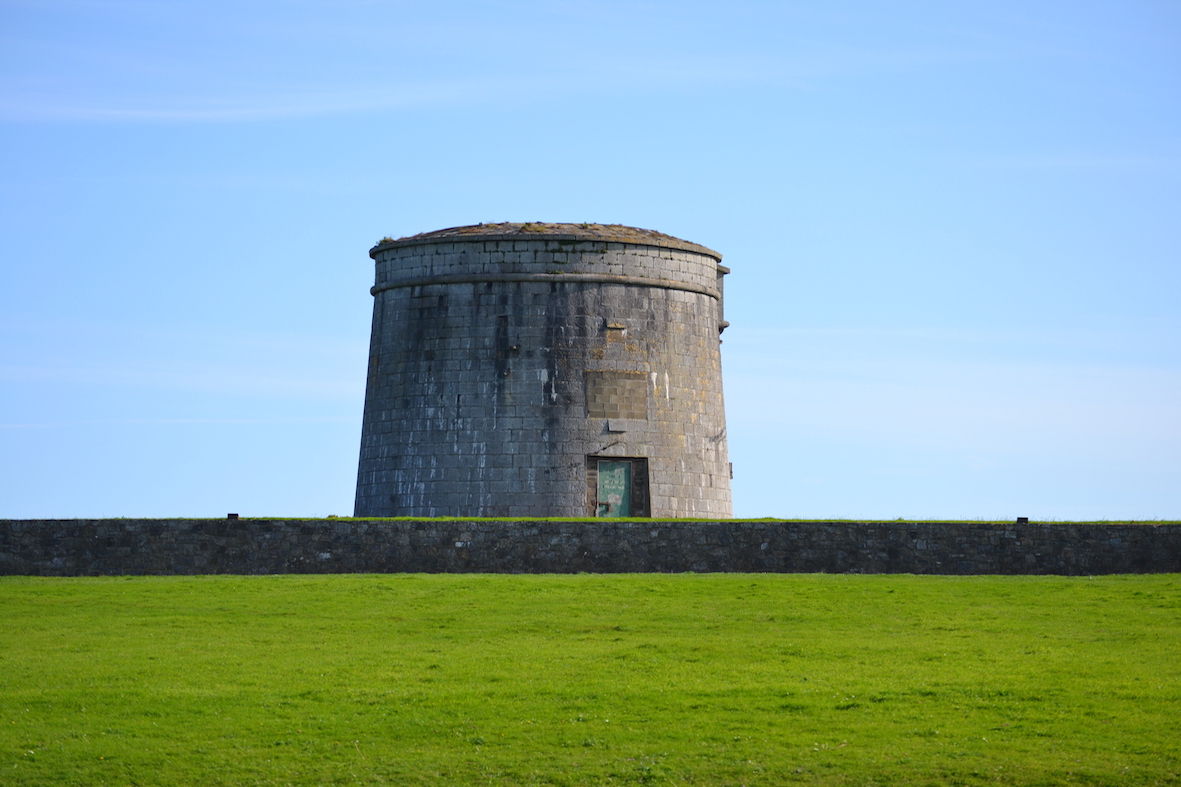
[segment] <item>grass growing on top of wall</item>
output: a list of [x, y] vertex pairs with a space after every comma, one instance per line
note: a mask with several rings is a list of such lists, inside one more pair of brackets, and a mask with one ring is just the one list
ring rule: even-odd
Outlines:
[[[683, 517], [675, 518], [626, 517], [610, 518], [580, 517], [357, 517], [335, 516], [319, 517], [251, 516], [233, 520], [217, 518], [172, 517], [118, 518], [110, 521], [125, 519], [133, 521], [212, 521], [242, 523], [253, 521], [373, 522], [402, 521], [451, 523], [459, 522], [557, 522], [606, 524], [623, 523], [653, 524], [691, 522], [756, 523], [772, 524], [785, 523], [807, 523], [926, 524], [1008, 525], [1018, 527], [1013, 520], [979, 519], [964, 520], [950, 519], [902, 519], [882, 520], [838, 518], [818, 519], [753, 518], [728, 519]], [[1026, 524], [1085, 525], [1181, 525], [1181, 520], [1068, 520], [1038, 519]], [[60, 521], [106, 521], [101, 519]]]
[[9, 784], [816, 784], [1181, 784], [1181, 575], [1082, 578], [685, 574], [679, 575], [371, 575], [45, 579], [0, 578], [0, 783]]

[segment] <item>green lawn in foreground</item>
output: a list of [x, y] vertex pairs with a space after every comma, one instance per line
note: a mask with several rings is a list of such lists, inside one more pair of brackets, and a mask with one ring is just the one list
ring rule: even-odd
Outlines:
[[783, 575], [632, 575], [365, 575], [183, 578], [0, 579], [0, 784], [707, 784], [1179, 784], [1181, 778], [1181, 575], [1082, 578]]

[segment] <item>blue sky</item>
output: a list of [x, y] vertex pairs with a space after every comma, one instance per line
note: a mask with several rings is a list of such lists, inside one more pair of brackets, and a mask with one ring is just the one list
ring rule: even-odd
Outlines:
[[1181, 6], [1171, 2], [675, 2], [19, 2], [0, 3], [0, 517], [340, 515], [352, 513], [373, 273], [367, 250], [378, 239], [482, 221], [596, 221], [655, 229], [721, 250], [729, 267], [723, 358], [736, 516], [897, 518], [1181, 518]]

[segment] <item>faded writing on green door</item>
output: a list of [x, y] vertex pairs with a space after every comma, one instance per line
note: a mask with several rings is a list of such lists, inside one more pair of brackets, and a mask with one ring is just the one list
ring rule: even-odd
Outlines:
[[597, 472], [598, 500], [597, 517], [627, 517], [631, 515], [631, 462], [623, 461], [599, 461]]

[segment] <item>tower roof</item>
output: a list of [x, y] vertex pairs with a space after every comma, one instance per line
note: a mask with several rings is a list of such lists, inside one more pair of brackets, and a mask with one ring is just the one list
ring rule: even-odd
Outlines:
[[656, 231], [620, 225], [586, 223], [504, 222], [496, 223], [460, 226], [393, 239], [384, 239], [371, 250], [371, 255], [380, 249], [424, 244], [476, 240], [526, 240], [543, 239], [547, 240], [611, 242], [660, 247], [701, 253], [721, 260], [721, 254], [706, 247]]

